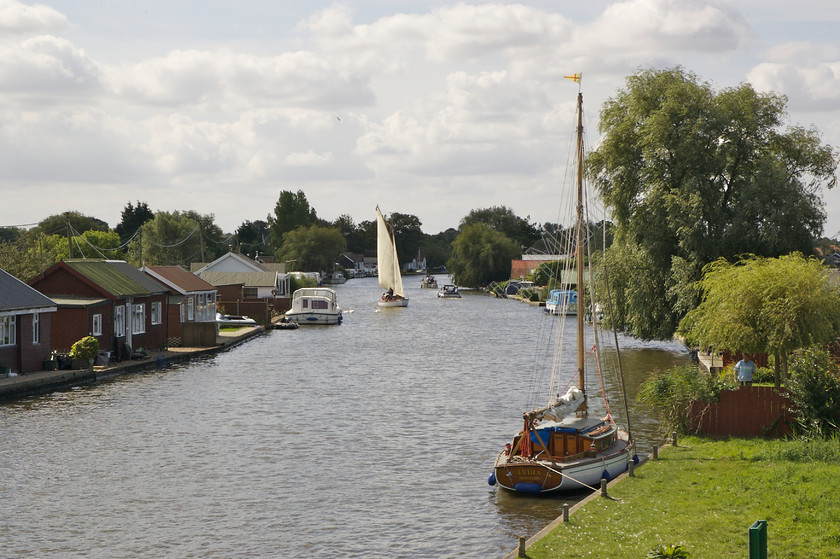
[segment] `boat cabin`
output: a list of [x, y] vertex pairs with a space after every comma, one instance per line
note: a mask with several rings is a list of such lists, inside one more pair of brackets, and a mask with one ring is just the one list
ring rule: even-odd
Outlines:
[[[612, 446], [617, 441], [617, 430], [614, 424], [603, 419], [591, 418], [565, 418], [562, 422], [546, 421], [541, 423], [530, 431], [531, 455], [545, 459], [550, 458], [559, 462], [571, 460], [595, 454]], [[511, 454], [518, 454], [521, 449], [521, 433], [514, 437]]]

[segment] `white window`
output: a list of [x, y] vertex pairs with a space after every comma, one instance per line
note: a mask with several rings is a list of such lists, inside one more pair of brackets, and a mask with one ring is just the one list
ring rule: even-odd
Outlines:
[[185, 303], [182, 301], [179, 305], [180, 322], [183, 323], [185, 319]]
[[94, 314], [92, 318], [92, 335], [97, 336], [102, 336], [102, 314]]
[[151, 302], [151, 324], [162, 324], [162, 302]]
[[114, 308], [114, 336], [119, 337], [125, 337], [125, 306], [121, 305]]
[[16, 345], [16, 316], [5, 316], [0, 318], [0, 346]]
[[132, 334], [138, 334], [145, 333], [145, 304], [133, 304], [132, 323]]
[[190, 322], [194, 320], [194, 296], [190, 296], [187, 301], [187, 318]]
[[33, 315], [33, 324], [32, 341], [33, 345], [40, 344], [40, 314], [37, 313]]
[[200, 322], [204, 321], [207, 311], [206, 294], [201, 293], [198, 294], [196, 314], [196, 321]]

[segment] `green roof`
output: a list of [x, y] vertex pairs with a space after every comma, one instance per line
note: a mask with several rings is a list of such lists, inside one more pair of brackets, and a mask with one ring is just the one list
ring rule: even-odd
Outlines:
[[168, 290], [163, 285], [123, 261], [116, 261], [85, 259], [83, 260], [64, 260], [65, 264], [94, 283], [102, 289], [114, 296], [119, 297], [143, 295], [164, 292]]

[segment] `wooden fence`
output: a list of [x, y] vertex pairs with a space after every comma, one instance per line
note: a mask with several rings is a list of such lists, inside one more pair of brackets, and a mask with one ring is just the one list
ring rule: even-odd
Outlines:
[[794, 419], [790, 412], [791, 402], [785, 395], [784, 389], [779, 390], [771, 387], [744, 386], [735, 391], [721, 391], [719, 402], [712, 403], [704, 402], [694, 402], [689, 412], [698, 433], [711, 436], [764, 437], [775, 437], [791, 434], [790, 424]]

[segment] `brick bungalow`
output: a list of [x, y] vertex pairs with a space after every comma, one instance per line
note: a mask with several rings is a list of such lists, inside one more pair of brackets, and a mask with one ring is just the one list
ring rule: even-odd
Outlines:
[[169, 300], [167, 316], [168, 322], [168, 346], [207, 347], [216, 345], [217, 328], [216, 313], [217, 288], [197, 276], [178, 266], [144, 266], [141, 270], [169, 288]]
[[53, 315], [57, 309], [56, 304], [50, 299], [0, 268], [0, 367], [3, 373], [14, 372], [21, 374], [43, 370], [43, 362], [51, 357], [51, 323]]
[[169, 289], [150, 276], [141, 272], [124, 261], [89, 259], [61, 261], [29, 281], [29, 285], [54, 300], [58, 308], [52, 323], [52, 346], [59, 351], [68, 351], [74, 342], [90, 334], [99, 340], [101, 351], [112, 351], [112, 357], [127, 357], [126, 348], [158, 349], [166, 347], [167, 334], [166, 307]]

